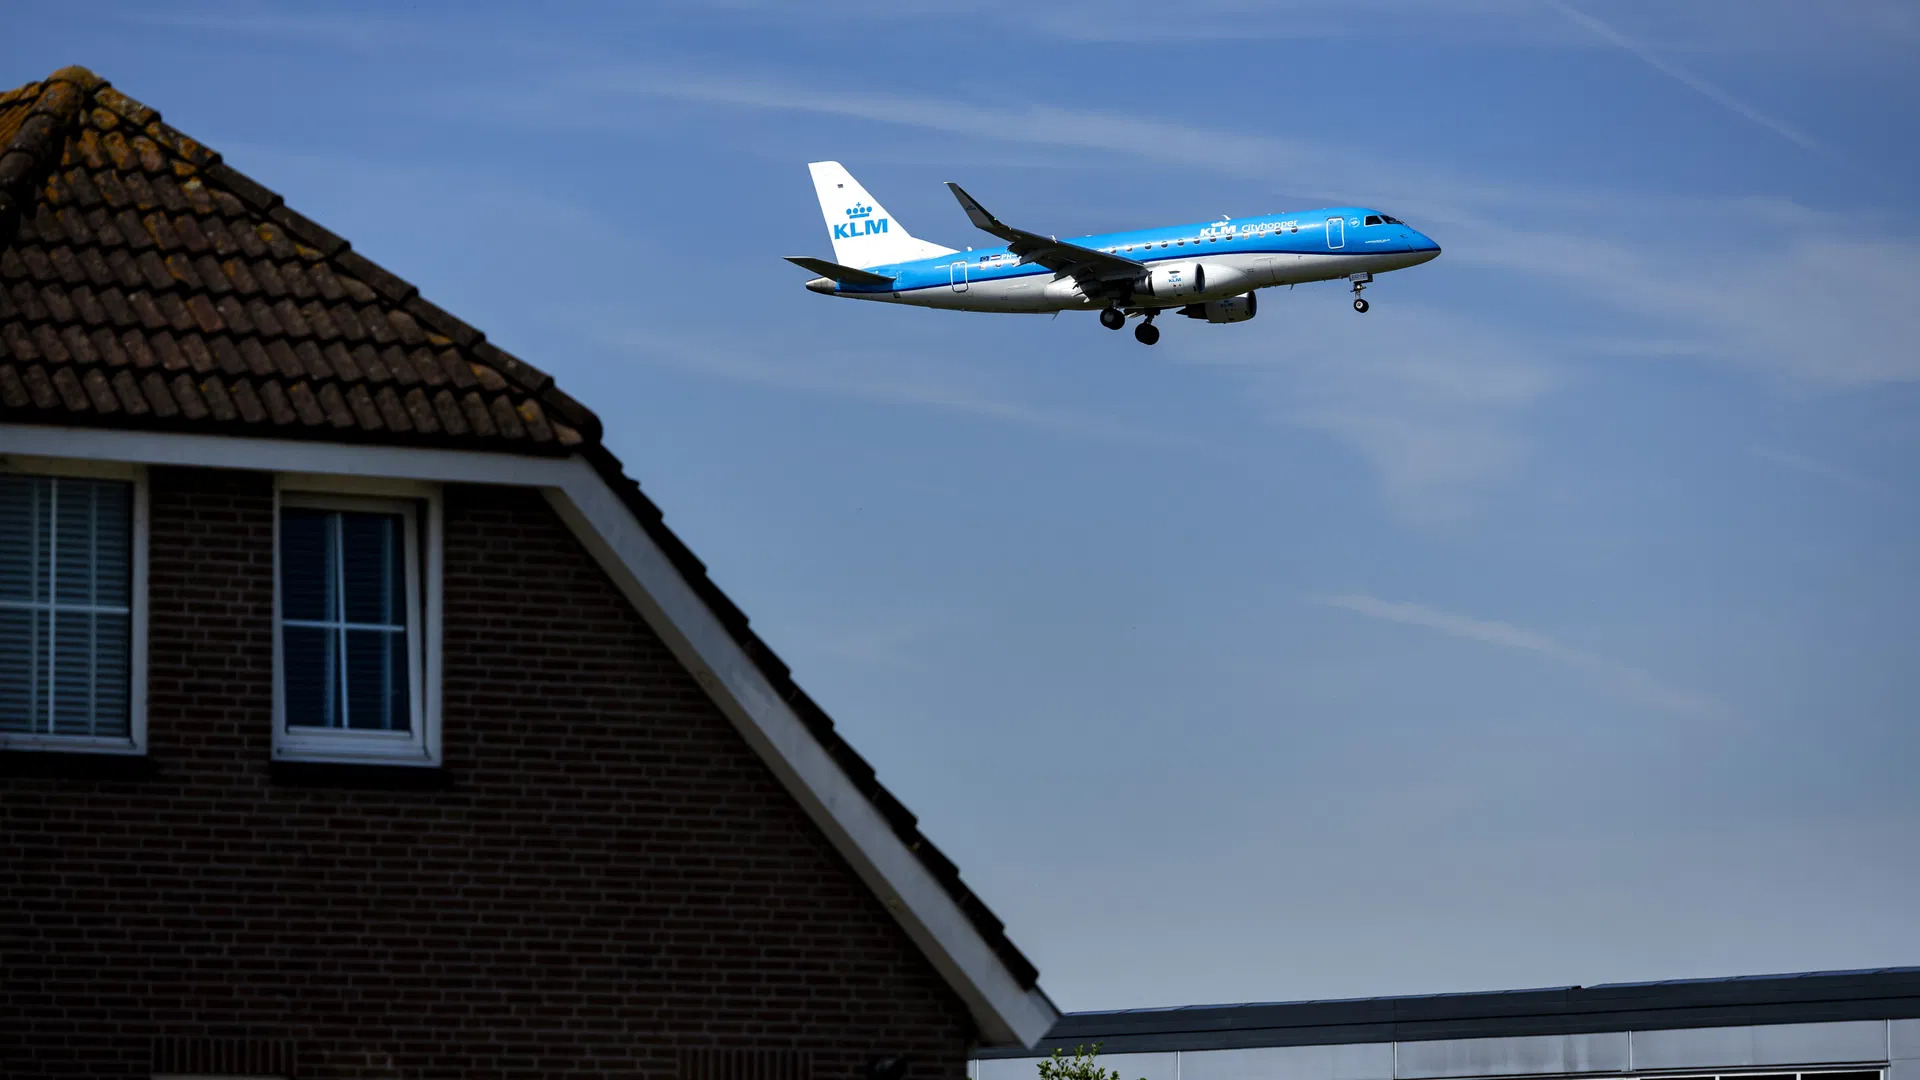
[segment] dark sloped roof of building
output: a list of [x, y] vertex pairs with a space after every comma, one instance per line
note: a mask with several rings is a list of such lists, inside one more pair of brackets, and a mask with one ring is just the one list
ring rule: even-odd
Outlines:
[[487, 341], [484, 334], [423, 298], [413, 285], [354, 251], [347, 241], [290, 209], [279, 196], [84, 67], [68, 67], [0, 96], [0, 421], [583, 456], [592, 463], [782, 697], [981, 933], [1024, 990], [1036, 986], [1037, 970], [1005, 936], [1002, 924], [961, 880], [956, 866], [917, 830], [917, 819], [887, 790], [790, 674], [601, 442], [601, 421], [538, 369]]
[[1017, 1057], [1100, 1044], [1105, 1054], [1502, 1037], [1920, 1017], [1920, 967], [1894, 968], [1416, 996], [1177, 1007], [1064, 1014], [1034, 1050], [983, 1050], [979, 1057]]

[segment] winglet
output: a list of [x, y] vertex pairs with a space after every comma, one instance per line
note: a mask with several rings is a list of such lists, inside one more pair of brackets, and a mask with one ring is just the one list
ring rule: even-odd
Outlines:
[[1017, 235], [1016, 231], [1006, 226], [985, 209], [981, 204], [954, 182], [946, 182], [972, 223], [978, 228], [1002, 239], [1013, 240]]

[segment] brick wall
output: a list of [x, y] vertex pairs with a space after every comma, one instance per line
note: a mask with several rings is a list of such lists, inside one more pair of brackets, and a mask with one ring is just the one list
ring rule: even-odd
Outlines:
[[751, 1060], [757, 1075], [852, 1077], [876, 1055], [913, 1054], [912, 1080], [960, 1076], [971, 1026], [958, 1000], [536, 494], [458, 487], [446, 493], [444, 788], [412, 790], [270, 771], [272, 494], [263, 475], [156, 469], [151, 490], [149, 745], [153, 776], [0, 776], [0, 1075], [143, 1077], [157, 1064], [242, 1069], [297, 1060], [299, 1077], [703, 1077]]

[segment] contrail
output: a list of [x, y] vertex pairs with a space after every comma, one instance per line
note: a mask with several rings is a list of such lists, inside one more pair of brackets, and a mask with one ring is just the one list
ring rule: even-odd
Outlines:
[[1704, 79], [1673, 64], [1617, 31], [1609, 25], [1572, 7], [1563, 0], [1543, 0], [1573, 21], [1727, 109], [1783, 137], [1807, 150], [1824, 155], [1828, 154], [1827, 149], [1805, 133], [1758, 110]]

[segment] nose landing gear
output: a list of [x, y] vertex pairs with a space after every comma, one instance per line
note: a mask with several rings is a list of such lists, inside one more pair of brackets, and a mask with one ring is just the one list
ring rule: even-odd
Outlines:
[[1112, 330], [1119, 330], [1125, 325], [1125, 316], [1119, 309], [1112, 307], [1107, 307], [1100, 312], [1099, 318], [1102, 325], [1106, 328]]
[[1349, 275], [1353, 296], [1353, 307], [1356, 312], [1364, 314], [1369, 310], [1370, 304], [1361, 295], [1366, 285], [1372, 281], [1372, 274], [1368, 272], [1360, 272]]

